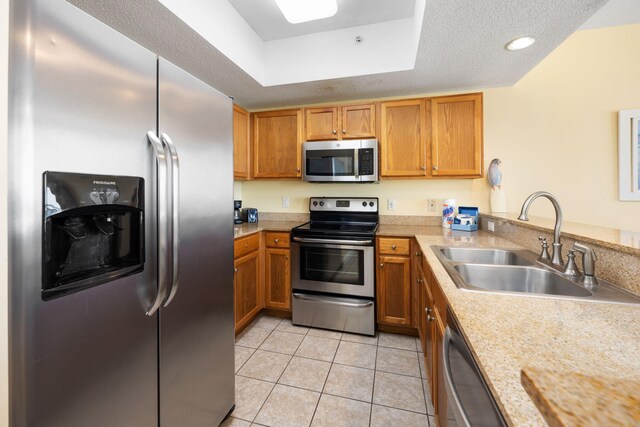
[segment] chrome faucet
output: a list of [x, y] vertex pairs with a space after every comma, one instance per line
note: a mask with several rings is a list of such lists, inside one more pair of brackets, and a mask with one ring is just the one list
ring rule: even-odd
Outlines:
[[558, 201], [551, 193], [543, 191], [539, 191], [530, 195], [524, 202], [518, 219], [524, 221], [529, 221], [528, 212], [531, 205], [534, 200], [540, 197], [544, 197], [550, 200], [555, 210], [556, 217], [554, 231], [554, 240], [552, 247], [551, 263], [559, 266], [563, 265], [562, 255], [561, 251], [562, 247], [561, 240], [562, 211]]

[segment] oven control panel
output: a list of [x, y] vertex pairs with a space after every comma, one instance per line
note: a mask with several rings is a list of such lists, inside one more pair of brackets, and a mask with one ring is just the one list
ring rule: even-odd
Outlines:
[[310, 197], [309, 207], [310, 211], [327, 211], [350, 212], [367, 212], [378, 213], [378, 198], [343, 198], [321, 197]]

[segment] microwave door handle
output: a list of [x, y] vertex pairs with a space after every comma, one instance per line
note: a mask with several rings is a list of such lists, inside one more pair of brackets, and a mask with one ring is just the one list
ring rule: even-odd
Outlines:
[[359, 150], [360, 149], [356, 148], [354, 150], [354, 174], [355, 178], [358, 178], [359, 176]]
[[154, 151], [157, 169], [156, 183], [157, 199], [158, 242], [158, 287], [156, 297], [146, 312], [146, 316], [153, 316], [160, 307], [165, 299], [167, 294], [169, 277], [167, 269], [170, 262], [168, 247], [169, 230], [168, 213], [168, 202], [167, 163], [165, 153], [162, 144], [153, 131], [148, 131], [147, 137]]
[[451, 356], [450, 347], [454, 338], [451, 329], [447, 325], [443, 339], [443, 348], [442, 352], [445, 383], [446, 392], [449, 398], [451, 408], [458, 425], [466, 427], [471, 427], [471, 424], [461, 402], [455, 387], [451, 371], [450, 356]]
[[179, 281], [179, 189], [179, 157], [175, 146], [171, 139], [166, 133], [161, 133], [161, 142], [168, 148], [170, 155], [171, 163], [171, 227], [172, 231], [171, 246], [172, 283], [168, 295], [163, 303], [163, 307], [167, 307], [171, 302], [175, 296], [178, 289]]

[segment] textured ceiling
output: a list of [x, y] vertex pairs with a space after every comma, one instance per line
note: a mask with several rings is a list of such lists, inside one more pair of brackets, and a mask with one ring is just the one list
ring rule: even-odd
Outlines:
[[414, 13], [415, 0], [337, 0], [338, 12], [333, 17], [297, 24], [291, 24], [284, 17], [274, 0], [227, 0], [247, 22], [263, 41], [267, 41], [313, 33], [328, 31], [412, 17]]
[[640, 0], [610, 0], [607, 4], [583, 25], [580, 29], [588, 29], [613, 26], [640, 23]]
[[[133, 2], [121, 0], [68, 0], [142, 45], [173, 62], [234, 99], [240, 105], [249, 109], [256, 109], [315, 103], [440, 92], [512, 85], [531, 69], [605, 4], [607, 0], [486, 0], [475, 2], [464, 0], [428, 0], [426, 7], [418, 53], [414, 70], [277, 86], [263, 87], [156, 0], [140, 0]], [[538, 41], [525, 51], [509, 52], [503, 48], [504, 44], [516, 36], [534, 34]]]

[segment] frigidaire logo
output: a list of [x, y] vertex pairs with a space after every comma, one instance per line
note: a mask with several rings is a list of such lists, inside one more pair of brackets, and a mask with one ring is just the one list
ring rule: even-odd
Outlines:
[[95, 184], [106, 185], [116, 185], [116, 182], [114, 181], [95, 181], [94, 179], [93, 183]]

